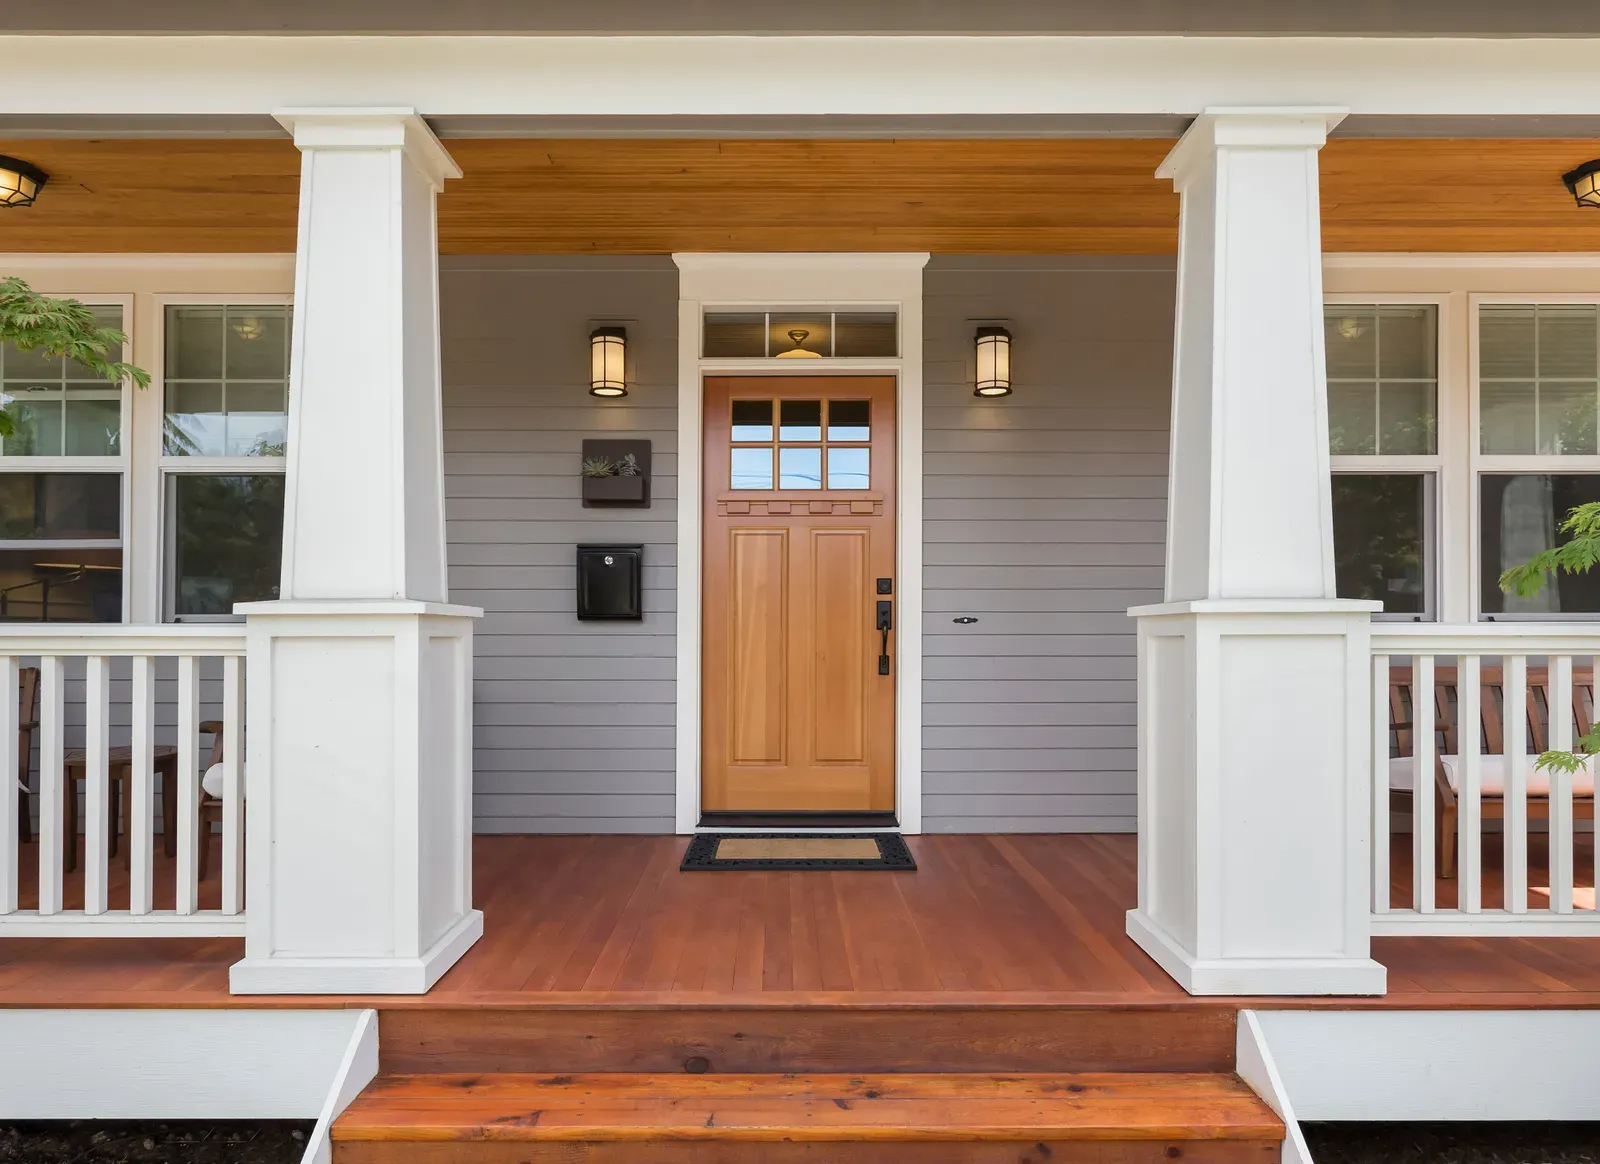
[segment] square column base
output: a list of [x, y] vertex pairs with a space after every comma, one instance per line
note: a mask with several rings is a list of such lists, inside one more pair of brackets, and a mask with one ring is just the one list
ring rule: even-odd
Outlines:
[[1232, 958], [1200, 959], [1186, 949], [1136, 908], [1126, 914], [1126, 934], [1192, 996], [1317, 996], [1336, 995], [1373, 996], [1386, 994], [1386, 967], [1370, 958]]
[[419, 958], [245, 958], [229, 968], [230, 993], [237, 995], [264, 994], [425, 994], [483, 934], [483, 914], [474, 909]]

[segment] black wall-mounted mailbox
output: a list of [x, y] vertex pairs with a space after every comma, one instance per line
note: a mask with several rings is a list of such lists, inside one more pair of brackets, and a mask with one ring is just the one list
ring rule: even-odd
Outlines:
[[577, 549], [577, 616], [579, 620], [642, 620], [642, 546], [580, 545]]

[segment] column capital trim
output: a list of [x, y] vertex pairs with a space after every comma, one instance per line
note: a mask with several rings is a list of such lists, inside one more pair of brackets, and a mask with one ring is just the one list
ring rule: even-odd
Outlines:
[[1328, 133], [1348, 115], [1349, 109], [1335, 106], [1231, 107], [1206, 107], [1155, 171], [1158, 178], [1168, 178], [1181, 185], [1196, 166], [1208, 160], [1219, 149], [1229, 147], [1296, 149], [1319, 149], [1325, 144]]
[[436, 189], [442, 189], [445, 180], [463, 176], [459, 166], [418, 112], [412, 107], [295, 107], [275, 110], [272, 116], [291, 133], [298, 149], [363, 150], [400, 149], [426, 174]]

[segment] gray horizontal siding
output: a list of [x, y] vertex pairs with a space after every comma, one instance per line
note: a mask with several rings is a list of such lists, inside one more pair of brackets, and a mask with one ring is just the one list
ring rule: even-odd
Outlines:
[[[486, 610], [475, 634], [474, 823], [478, 832], [666, 832], [673, 828], [676, 568], [676, 268], [667, 259], [502, 257], [441, 260], [446, 496], [451, 598]], [[645, 545], [645, 619], [639, 623], [578, 623], [573, 611], [574, 546], [584, 542], [637, 542]], [[583, 438], [648, 438], [652, 443], [652, 508], [608, 511], [581, 508], [579, 470]], [[596, 321], [628, 319], [630, 394], [624, 401], [599, 401], [587, 396], [588, 332]]]
[[[1133, 630], [1125, 608], [1159, 598], [1162, 581], [1174, 288], [1171, 266], [1163, 260], [949, 259], [932, 261], [925, 276], [924, 825], [930, 831], [1131, 831], [1135, 826], [1135, 710]], [[972, 397], [971, 321], [1005, 318], [1014, 337], [1014, 396], [984, 402]], [[968, 627], [951, 622], [962, 615], [978, 618]]]

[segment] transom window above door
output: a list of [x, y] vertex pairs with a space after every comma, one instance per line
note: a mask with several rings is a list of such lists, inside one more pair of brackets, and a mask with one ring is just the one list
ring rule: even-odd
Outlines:
[[837, 311], [792, 309], [781, 311], [708, 311], [703, 320], [702, 355], [707, 358], [772, 358], [791, 359], [890, 358], [898, 356], [898, 317], [895, 311]]
[[731, 402], [730, 487], [735, 490], [866, 490], [871, 483], [871, 405], [869, 400], [833, 399], [736, 399]]

